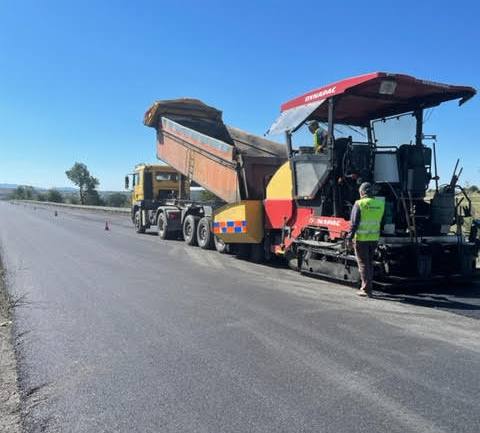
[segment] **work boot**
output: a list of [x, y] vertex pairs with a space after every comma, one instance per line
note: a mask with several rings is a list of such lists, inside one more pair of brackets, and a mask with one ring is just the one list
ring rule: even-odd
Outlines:
[[357, 295], [363, 297], [367, 297], [369, 296], [366, 290], [365, 292], [365, 289], [361, 288], [357, 291]]

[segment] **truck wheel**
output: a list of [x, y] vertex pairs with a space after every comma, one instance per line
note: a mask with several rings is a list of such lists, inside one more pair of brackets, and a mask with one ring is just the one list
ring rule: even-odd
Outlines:
[[227, 244], [221, 239], [216, 236], [214, 236], [214, 243], [216, 251], [222, 254], [226, 254], [229, 253], [229, 245]]
[[138, 209], [135, 214], [134, 221], [135, 231], [140, 234], [145, 233], [145, 226], [142, 224], [141, 213]]
[[256, 263], [262, 263], [265, 259], [265, 254], [263, 242], [259, 244], [252, 244], [249, 253], [249, 258], [251, 262]]
[[183, 225], [183, 235], [185, 242], [189, 245], [193, 246], [197, 244], [197, 240], [196, 231], [199, 218], [193, 215], [188, 215], [185, 219]]
[[209, 218], [204, 217], [199, 220], [197, 228], [197, 242], [201, 249], [211, 249], [213, 244], [213, 234], [211, 231]]
[[295, 271], [299, 271], [299, 265], [298, 258], [293, 252], [289, 251], [285, 254], [285, 259], [289, 268]]
[[235, 254], [238, 259], [244, 260], [248, 260], [250, 257], [251, 245], [249, 244], [236, 244], [235, 247]]
[[158, 216], [157, 223], [157, 229], [158, 235], [162, 240], [166, 240], [171, 238], [172, 236], [171, 232], [168, 231], [167, 223], [167, 219], [165, 213], [161, 212]]

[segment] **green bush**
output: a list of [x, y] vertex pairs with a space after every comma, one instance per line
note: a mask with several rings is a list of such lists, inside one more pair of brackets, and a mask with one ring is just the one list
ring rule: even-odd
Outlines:
[[123, 193], [119, 192], [115, 192], [108, 195], [105, 200], [107, 206], [114, 207], [124, 207], [128, 206], [128, 197]]
[[48, 190], [46, 196], [46, 200], [49, 202], [62, 203], [64, 202], [64, 198], [62, 194], [57, 190], [52, 188], [53, 189]]

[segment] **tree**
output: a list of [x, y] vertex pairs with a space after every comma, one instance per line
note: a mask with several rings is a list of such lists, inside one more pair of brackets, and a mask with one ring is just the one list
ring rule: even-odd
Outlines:
[[70, 181], [79, 187], [79, 191], [80, 201], [81, 204], [86, 204], [88, 194], [89, 201], [95, 200], [95, 197], [99, 199], [98, 193], [95, 189], [99, 184], [99, 180], [91, 175], [86, 165], [82, 163], [76, 162], [71, 169], [65, 172]]
[[100, 197], [98, 192], [96, 189], [96, 185], [97, 187], [99, 183], [98, 179], [94, 178], [95, 177], [91, 177], [88, 181], [87, 186], [85, 193], [85, 204], [90, 205], [104, 205], [103, 201]]
[[50, 202], [61, 203], [65, 202], [64, 201], [64, 199], [61, 193], [57, 190], [53, 188], [49, 190], [48, 191], [46, 195], [46, 200]]
[[29, 186], [18, 186], [10, 195], [10, 199], [27, 200], [33, 200], [35, 196], [35, 190], [33, 187]]
[[17, 199], [21, 200], [24, 199], [25, 195], [25, 190], [23, 186], [19, 186], [9, 195], [10, 199]]
[[113, 207], [122, 207], [126, 206], [128, 199], [124, 193], [118, 192], [114, 192], [107, 197], [106, 202], [107, 205]]
[[33, 200], [35, 195], [35, 189], [31, 186], [26, 186], [24, 187], [25, 195], [25, 199], [28, 200]]
[[479, 191], [479, 187], [475, 185], [471, 185], [470, 187], [469, 185], [468, 191], [472, 193], [475, 193]]
[[68, 197], [68, 201], [70, 204], [77, 205], [79, 204], [79, 200], [77, 196], [72, 194]]
[[214, 194], [207, 190], [203, 190], [199, 192], [200, 198], [200, 200], [205, 201], [219, 201], [219, 198]]
[[36, 200], [42, 202], [48, 201], [47, 200], [47, 198], [46, 194], [42, 192], [38, 192], [36, 196]]
[[84, 203], [81, 204], [83, 204], [97, 206], [101, 206], [104, 204], [102, 199], [101, 199], [97, 190], [93, 188], [89, 187], [90, 188], [87, 188], [84, 194]]

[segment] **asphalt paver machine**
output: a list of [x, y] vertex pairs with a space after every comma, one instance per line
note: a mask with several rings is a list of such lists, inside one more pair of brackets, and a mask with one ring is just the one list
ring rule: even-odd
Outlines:
[[[437, 278], [456, 277], [469, 279], [474, 275], [479, 247], [477, 237], [478, 221], [473, 218], [471, 201], [465, 191], [458, 183], [458, 160], [451, 177], [443, 186], [437, 172], [435, 136], [424, 134], [423, 126], [431, 108], [448, 101], [459, 100], [460, 106], [477, 93], [472, 87], [450, 85], [418, 79], [407, 75], [376, 72], [343, 80], [304, 94], [283, 104], [280, 115], [268, 131], [270, 135], [285, 133], [292, 183], [292, 192], [283, 196], [285, 210], [292, 203], [290, 214], [283, 216], [284, 224], [275, 248], [283, 253], [304, 273], [321, 275], [345, 281], [357, 282], [359, 278], [354, 256], [346, 249], [344, 239], [349, 229], [349, 216], [353, 205], [358, 196], [359, 183], [367, 181], [375, 185], [376, 195], [385, 199], [385, 211], [375, 263], [375, 280], [389, 282], [433, 281]], [[310, 146], [295, 146], [295, 136], [308, 121], [322, 122], [328, 132], [326, 150], [318, 155]], [[267, 214], [269, 208], [276, 214], [281, 206], [279, 200], [265, 205]], [[427, 193], [433, 180], [433, 192]]]

